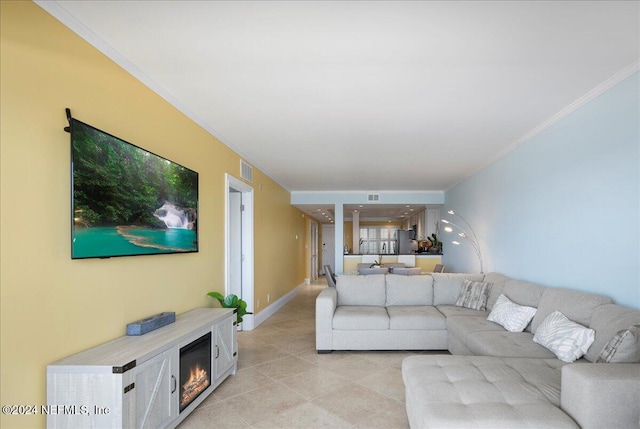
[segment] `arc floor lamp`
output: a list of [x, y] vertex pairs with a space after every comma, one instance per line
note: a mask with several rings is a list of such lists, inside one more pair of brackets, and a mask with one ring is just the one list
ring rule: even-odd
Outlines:
[[[458, 236], [468, 241], [474, 250], [480, 264], [480, 273], [483, 274], [483, 261], [481, 252], [479, 242], [475, 233], [472, 228], [466, 220], [460, 215], [453, 210], [449, 210], [447, 213], [451, 215], [455, 216], [461, 219], [467, 227], [469, 232], [460, 226], [446, 219], [441, 219], [441, 222], [445, 224], [444, 230], [447, 232], [454, 232], [453, 226], [459, 230]], [[458, 241], [453, 240], [451, 244], [458, 245], [462, 244]]]

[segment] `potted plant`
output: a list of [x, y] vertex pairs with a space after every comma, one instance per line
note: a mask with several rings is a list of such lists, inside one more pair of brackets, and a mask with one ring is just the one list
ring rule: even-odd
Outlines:
[[428, 253], [433, 254], [442, 254], [442, 242], [438, 240], [438, 239], [435, 233], [428, 237], [428, 242], [431, 243], [428, 250]]
[[254, 314], [247, 311], [247, 303], [234, 294], [230, 294], [225, 297], [218, 292], [209, 292], [207, 295], [212, 297], [218, 300], [222, 308], [237, 308], [237, 320], [238, 324], [242, 323], [244, 314]]

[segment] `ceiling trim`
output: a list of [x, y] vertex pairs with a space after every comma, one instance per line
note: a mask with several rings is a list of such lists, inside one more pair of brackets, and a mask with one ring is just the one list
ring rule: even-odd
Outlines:
[[64, 8], [55, 0], [33, 0], [35, 4], [51, 15], [126, 71], [198, 125], [250, 164], [255, 167], [281, 187], [289, 192], [292, 192], [279, 182], [248, 155], [233, 145], [221, 134], [188, 108], [184, 104], [132, 63], [125, 57]]
[[471, 170], [463, 177], [444, 191], [446, 192], [484, 169], [509, 153], [521, 146], [588, 103], [640, 70], [640, 58], [613, 75], [582, 96], [542, 123], [510, 145], [498, 152], [492, 157], [476, 168]]
[[[155, 81], [69, 12], [56, 0], [34, 0], [32, 1], [106, 56], [131, 75], [153, 91], [172, 106], [178, 110], [246, 161], [257, 168], [273, 181], [292, 195], [292, 201], [294, 191], [288, 188], [281, 183], [257, 162], [230, 142], [219, 132], [188, 108], [178, 99]], [[448, 191], [546, 130], [578, 109], [602, 94], [640, 69], [640, 60], [636, 60], [567, 106], [502, 150], [489, 157], [486, 161], [471, 169], [452, 185], [442, 191], [433, 191], [443, 193]]]

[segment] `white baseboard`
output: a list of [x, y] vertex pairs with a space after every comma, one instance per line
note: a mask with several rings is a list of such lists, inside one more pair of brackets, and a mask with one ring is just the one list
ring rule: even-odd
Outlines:
[[[251, 330], [254, 329], [274, 314], [283, 306], [303, 289], [306, 285], [304, 282], [289, 292], [277, 300], [272, 303], [262, 311], [252, 317], [253, 318], [252, 323], [250, 329], [249, 326], [243, 326], [244, 330]], [[246, 315], [245, 318], [246, 321]]]

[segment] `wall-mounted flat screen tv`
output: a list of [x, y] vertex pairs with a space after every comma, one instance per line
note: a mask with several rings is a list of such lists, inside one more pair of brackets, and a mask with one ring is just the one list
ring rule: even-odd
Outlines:
[[176, 163], [154, 154], [75, 119], [70, 118], [72, 164], [72, 259], [103, 258], [122, 256], [194, 252], [198, 252], [198, 173]]

